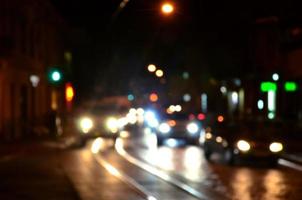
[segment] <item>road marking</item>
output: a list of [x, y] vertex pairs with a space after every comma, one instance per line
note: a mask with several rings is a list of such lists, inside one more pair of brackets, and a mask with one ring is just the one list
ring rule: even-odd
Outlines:
[[[97, 151], [93, 151], [92, 153], [94, 156], [94, 157], [98, 164], [105, 168], [108, 172], [125, 183], [130, 186], [140, 195], [145, 199], [148, 200], [157, 200], [157, 198], [156, 198], [142, 186], [133, 179], [120, 171], [117, 169], [107, 161], [100, 156]], [[97, 139], [96, 141], [98, 141]]]
[[278, 162], [278, 164], [294, 169], [300, 171], [302, 171], [302, 166], [293, 162], [283, 159], [279, 159]]
[[121, 139], [117, 139], [115, 147], [117, 152], [128, 161], [133, 164], [146, 171], [167, 182], [174, 186], [175, 186], [182, 190], [198, 199], [210, 199], [210, 198], [198, 191], [186, 184], [168, 175], [163, 171], [149, 165], [144, 162], [137, 159], [127, 153], [123, 147], [123, 142]]

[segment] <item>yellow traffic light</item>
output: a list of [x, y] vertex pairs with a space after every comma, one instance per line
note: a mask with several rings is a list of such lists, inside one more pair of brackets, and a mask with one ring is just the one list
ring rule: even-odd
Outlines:
[[65, 98], [67, 102], [71, 102], [73, 100], [74, 96], [74, 90], [71, 84], [72, 83], [66, 83], [65, 90]]

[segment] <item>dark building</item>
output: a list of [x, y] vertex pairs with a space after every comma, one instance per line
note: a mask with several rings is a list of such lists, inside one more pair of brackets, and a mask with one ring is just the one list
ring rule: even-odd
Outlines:
[[47, 0], [2, 0], [0, 8], [0, 136], [1, 140], [9, 140], [26, 137], [34, 132], [42, 133], [45, 126], [47, 115], [53, 110], [58, 109], [58, 101], [54, 102], [53, 99], [58, 99], [57, 94], [53, 93], [51, 88], [47, 81], [47, 70], [49, 66], [61, 65], [64, 61], [64, 42], [62, 37], [64, 22], [56, 12], [53, 6]]
[[[249, 49], [250, 66], [247, 70], [248, 74], [245, 81], [245, 109], [254, 114], [267, 115], [268, 111], [268, 93], [261, 91], [260, 87], [262, 82], [271, 82], [277, 85], [275, 104], [276, 102], [276, 117], [289, 119], [291, 118], [300, 119], [302, 114], [301, 93], [302, 67], [301, 69], [302, 59], [302, 31], [301, 27], [297, 21], [293, 19], [282, 19], [274, 16], [272, 17], [257, 19], [251, 29], [250, 36]], [[288, 81], [296, 84], [296, 88], [295, 91], [286, 91], [285, 85]], [[257, 104], [258, 100], [263, 100], [264, 104], [264, 108], [262, 110], [258, 108]], [[273, 74], [279, 74], [278, 80], [273, 80]]]

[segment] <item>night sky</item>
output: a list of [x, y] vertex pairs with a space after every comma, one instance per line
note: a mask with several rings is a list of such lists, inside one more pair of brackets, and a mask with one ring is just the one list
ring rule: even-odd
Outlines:
[[200, 78], [211, 78], [222, 79], [232, 77], [240, 77], [249, 64], [248, 47], [249, 33], [256, 19], [272, 16], [276, 16], [285, 20], [292, 19], [301, 20], [299, 1], [248, 0], [244, 1], [235, 0], [231, 1], [211, 0], [174, 0], [176, 10], [174, 14], [168, 17], [161, 14], [159, 10], [161, 0], [130, 0], [123, 9], [119, 8], [121, 0], [75, 1], [51, 0], [72, 28], [72, 44], [74, 55], [74, 80], [80, 91], [90, 91], [107, 92], [113, 90], [117, 93], [127, 93], [129, 82], [147, 76], [146, 66], [151, 63], [161, 66], [166, 73], [171, 75], [185, 71], [192, 73], [200, 74]]

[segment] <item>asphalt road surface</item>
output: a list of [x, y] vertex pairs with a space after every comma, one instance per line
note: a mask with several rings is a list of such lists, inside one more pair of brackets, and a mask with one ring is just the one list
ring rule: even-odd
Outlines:
[[137, 194], [144, 199], [172, 199], [176, 200], [180, 199], [184, 200], [197, 199], [265, 199], [270, 200], [274, 199], [278, 200], [287, 199], [302, 199], [302, 172], [298, 170], [280, 165], [272, 167], [264, 163], [257, 163], [257, 160], [250, 163], [243, 163], [233, 166], [224, 165], [219, 156], [214, 157], [214, 161], [209, 163], [203, 156], [203, 151], [201, 147], [195, 146], [186, 146], [174, 144], [175, 146], [168, 145], [157, 148], [153, 134], [137, 136], [123, 139], [118, 139], [115, 145], [111, 142], [100, 138], [93, 141], [88, 147], [97, 161], [100, 167], [106, 168], [114, 176], [126, 185], [132, 188], [133, 192]]
[[110, 140], [100, 138], [90, 141], [85, 148], [73, 148], [52, 142], [46, 142], [26, 145], [17, 151], [12, 147], [11, 155], [6, 153], [0, 159], [0, 173], [1, 177], [0, 186], [0, 199], [35, 199], [108, 200], [114, 199], [123, 200], [139, 200], [143, 199], [152, 200], [161, 199], [165, 200], [222, 199], [234, 199], [295, 200], [302, 199], [302, 177], [301, 166], [298, 165], [294, 167], [281, 165], [274, 167], [255, 162], [230, 166], [223, 164], [219, 156], [214, 156], [213, 162], [209, 162], [204, 159], [202, 147], [196, 146], [185, 146], [171, 143], [165, 146], [157, 147], [154, 135], [139, 133], [134, 134], [130, 132], [130, 137], [120, 138], [114, 143]]

